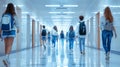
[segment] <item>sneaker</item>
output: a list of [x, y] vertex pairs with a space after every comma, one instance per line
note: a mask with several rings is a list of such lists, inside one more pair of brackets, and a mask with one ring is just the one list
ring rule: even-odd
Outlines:
[[105, 56], [107, 57], [104, 59], [109, 60], [109, 56]]
[[104, 59], [109, 60], [110, 56], [109, 58], [110, 52], [107, 52], [106, 54], [106, 58]]
[[83, 54], [82, 50], [80, 53]]
[[44, 48], [46, 51], [46, 46], [44, 44]]
[[6, 67], [9, 67], [10, 65], [10, 61], [9, 63], [8, 59], [3, 59], [3, 62]]
[[85, 55], [85, 51], [84, 50], [82, 54]]

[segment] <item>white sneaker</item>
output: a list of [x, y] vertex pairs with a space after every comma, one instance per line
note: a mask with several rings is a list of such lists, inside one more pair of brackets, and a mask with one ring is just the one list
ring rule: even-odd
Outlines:
[[82, 54], [85, 55], [85, 51], [84, 50]]
[[6, 67], [9, 67], [10, 65], [10, 63], [8, 59], [3, 59], [3, 62]]
[[107, 52], [106, 57], [106, 58], [104, 59], [109, 60], [110, 56], [109, 58], [110, 52]]

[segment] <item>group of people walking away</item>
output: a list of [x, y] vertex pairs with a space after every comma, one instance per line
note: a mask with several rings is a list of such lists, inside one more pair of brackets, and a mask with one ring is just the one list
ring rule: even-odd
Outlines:
[[[4, 65], [7, 67], [8, 67], [10, 63], [9, 58], [9, 57], [11, 50], [14, 39], [14, 38], [19, 31], [19, 26], [18, 22], [17, 17], [14, 6], [12, 3], [9, 3], [7, 6], [6, 10], [5, 11], [2, 16], [2, 18], [0, 24], [0, 33], [1, 37], [4, 41], [5, 45], [5, 55], [3, 61]], [[113, 31], [115, 35], [116, 38], [117, 36], [116, 31], [114, 25], [114, 21], [111, 11], [109, 7], [106, 7], [104, 11], [104, 15], [101, 18], [101, 23], [100, 27], [101, 25], [102, 35], [102, 41], [103, 47], [105, 51], [106, 59], [109, 59], [110, 52], [111, 46], [111, 40], [113, 36]], [[77, 32], [75, 33], [74, 27], [71, 25], [68, 32], [66, 34], [66, 42], [69, 42], [69, 45], [70, 53], [74, 52], [73, 51], [74, 41], [77, 36], [79, 39], [79, 43], [80, 53], [84, 55], [85, 55], [85, 42], [86, 32], [87, 34], [86, 29], [86, 27], [84, 19], [84, 16], [79, 16], [80, 22], [79, 20], [79, 24], [76, 29], [77, 29]], [[53, 47], [55, 47], [58, 40], [58, 31], [57, 26], [54, 26], [52, 30], [52, 31], [47, 33], [45, 26], [44, 24], [43, 27], [42, 32], [41, 34], [43, 42], [44, 43], [42, 43], [45, 49], [46, 49], [46, 39], [48, 39], [49, 45], [51, 40], [52, 42]], [[60, 38], [63, 39], [65, 38], [64, 33], [65, 32], [61, 31]]]

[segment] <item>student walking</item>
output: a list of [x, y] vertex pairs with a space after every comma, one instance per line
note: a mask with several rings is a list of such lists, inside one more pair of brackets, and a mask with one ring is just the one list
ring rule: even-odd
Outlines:
[[62, 48], [64, 45], [64, 34], [63, 29], [60, 34], [61, 45], [63, 45]]
[[0, 32], [1, 36], [4, 40], [5, 48], [5, 56], [3, 60], [4, 65], [7, 67], [11, 66], [10, 65], [9, 57], [12, 47], [13, 42], [16, 35], [16, 29], [18, 34], [19, 30], [19, 26], [17, 17], [14, 6], [12, 3], [8, 3], [7, 7], [5, 11], [2, 16], [2, 18], [0, 24]]
[[111, 11], [109, 7], [106, 7], [104, 11], [104, 16], [101, 17], [101, 22], [102, 36], [102, 41], [103, 47], [105, 51], [106, 56], [106, 60], [109, 60], [110, 51], [111, 47], [111, 42], [113, 35], [113, 31], [116, 38], [117, 36], [116, 31], [114, 25], [114, 21]]
[[45, 47], [46, 41], [46, 35], [47, 33], [46, 32], [45, 25], [43, 25], [42, 34], [41, 32], [42, 38], [42, 43], [44, 44], [42, 44], [46, 50], [46, 45]]
[[48, 43], [50, 46], [51, 40], [51, 35], [49, 31], [47, 36], [48, 38]]
[[57, 26], [54, 26], [52, 32], [51, 31], [52, 35], [52, 42], [54, 48], [56, 45], [56, 43], [58, 39], [58, 31]]
[[77, 31], [77, 36], [79, 39], [79, 43], [80, 53], [84, 55], [85, 53], [85, 43], [86, 31], [86, 24], [85, 26], [84, 16], [79, 16], [79, 20], [80, 19], [78, 27], [75, 29], [79, 29]]
[[69, 45], [70, 53], [74, 52], [73, 51], [74, 42], [75, 38], [75, 32], [73, 26], [71, 25], [69, 29]]

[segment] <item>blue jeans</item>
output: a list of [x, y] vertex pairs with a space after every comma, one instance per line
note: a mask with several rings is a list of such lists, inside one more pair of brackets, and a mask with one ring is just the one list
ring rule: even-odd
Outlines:
[[51, 38], [49, 36], [48, 38], [48, 43], [50, 46], [50, 42]]
[[57, 36], [53, 35], [52, 36], [52, 43], [54, 47], [55, 47], [57, 39]]
[[81, 52], [85, 51], [85, 38], [83, 38], [79, 37], [79, 47]]
[[113, 32], [111, 31], [103, 30], [102, 33], [102, 39], [103, 47], [106, 53], [109, 52], [110, 52], [111, 45], [111, 41], [113, 34]]
[[46, 36], [42, 36], [42, 40], [45, 41], [46, 41]]
[[64, 46], [64, 38], [61, 38], [61, 45]]
[[74, 39], [69, 39], [69, 48], [70, 50], [73, 49], [74, 41]]

